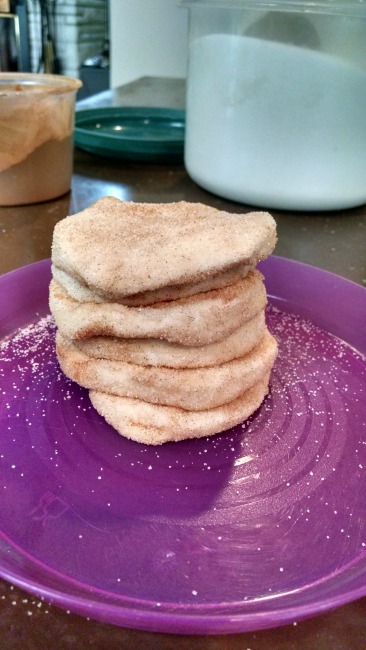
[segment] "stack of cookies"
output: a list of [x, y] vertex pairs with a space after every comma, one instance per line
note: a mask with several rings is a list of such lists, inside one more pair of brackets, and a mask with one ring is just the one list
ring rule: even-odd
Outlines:
[[50, 287], [50, 307], [57, 326], [56, 349], [61, 368], [68, 377], [88, 389], [93, 407], [122, 435], [148, 445], [209, 435], [222, 431], [248, 418], [260, 405], [267, 393], [270, 373], [277, 354], [277, 345], [265, 325], [266, 292], [261, 274], [256, 268], [257, 263], [271, 253], [276, 243], [276, 224], [269, 213], [229, 214], [204, 205], [182, 202], [170, 204], [149, 204], [127, 203], [107, 196], [82, 212], [62, 220], [55, 227], [52, 249], [53, 277]]

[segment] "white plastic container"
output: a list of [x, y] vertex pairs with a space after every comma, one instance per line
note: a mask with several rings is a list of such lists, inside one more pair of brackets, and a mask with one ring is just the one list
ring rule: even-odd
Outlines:
[[289, 0], [266, 2], [259, 0], [190, 0], [182, 3], [189, 8], [190, 20], [189, 65], [188, 69], [185, 162], [188, 173], [199, 185], [216, 194], [242, 203], [277, 209], [322, 211], [353, 207], [366, 202], [366, 1], [324, 0], [320, 3]]

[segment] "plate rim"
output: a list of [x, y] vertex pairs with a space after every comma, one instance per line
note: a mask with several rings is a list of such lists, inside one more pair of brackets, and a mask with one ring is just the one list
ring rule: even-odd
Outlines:
[[[17, 572], [5, 571], [0, 563], [0, 577], [22, 589], [61, 607], [69, 609], [75, 613], [84, 616], [92, 614], [92, 618], [101, 622], [127, 628], [156, 632], [165, 632], [183, 635], [192, 634], [206, 635], [243, 633], [279, 627], [320, 615], [366, 596], [366, 584], [353, 590], [325, 598], [318, 598], [301, 606], [290, 606], [278, 607], [261, 613], [257, 611], [217, 613], [211, 614], [208, 610], [220, 607], [218, 603], [205, 606], [205, 612], [200, 614], [203, 605], [184, 604], [189, 613], [174, 613], [174, 604], [162, 602], [160, 611], [154, 602], [141, 599], [135, 599], [139, 603], [145, 604], [145, 608], [133, 606], [134, 599], [126, 597], [124, 601], [132, 603], [130, 607], [125, 604], [115, 604], [91, 598], [91, 594], [105, 593], [87, 585], [82, 585], [88, 592], [89, 598], [74, 595], [40, 582], [24, 580]], [[246, 606], [244, 601], [240, 603], [223, 603], [221, 607], [231, 609]], [[14, 550], [17, 546], [7, 539], [0, 530], [0, 541], [5, 540]], [[276, 602], [280, 603], [282, 599], [287, 597], [291, 592], [276, 595]], [[72, 578], [59, 574], [66, 585], [73, 582]], [[311, 590], [318, 581], [305, 586], [304, 590]], [[43, 564], [51, 575], [55, 570]], [[35, 565], [42, 565], [38, 559], [32, 558]], [[250, 624], [251, 621], [259, 619], [259, 625]], [[155, 611], [151, 609], [147, 610], [146, 605], [155, 606]], [[169, 607], [171, 611], [164, 611], [163, 606]], [[357, 562], [351, 562], [352, 566]]]
[[[331, 279], [335, 279], [345, 283], [366, 293], [366, 287], [361, 284], [342, 275], [302, 261], [292, 259], [272, 253], [267, 259], [259, 263], [260, 265], [264, 265], [269, 261], [277, 261], [281, 264], [284, 263], [302, 268], [310, 272], [314, 271], [323, 274]], [[34, 269], [43, 266], [51, 268], [51, 258], [47, 257], [12, 269], [0, 274], [0, 282], [14, 274], [15, 275], [21, 272]]]
[[[349, 587], [343, 591], [332, 596], [316, 598], [302, 605], [278, 607], [261, 612], [255, 611], [229, 612], [222, 614], [211, 614], [206, 611], [202, 614], [176, 613], [162, 610], [158, 611], [122, 606], [99, 601], [90, 597], [97, 589], [83, 585], [87, 592], [84, 597], [74, 596], [67, 591], [62, 591], [57, 588], [25, 579], [16, 571], [11, 572], [4, 568], [4, 563], [0, 558], [0, 574], [4, 579], [12, 582], [21, 588], [37, 595], [41, 594], [62, 607], [66, 607], [84, 616], [91, 614], [97, 620], [112, 624], [135, 629], [182, 634], [223, 634], [254, 631], [288, 624], [295, 620], [312, 617], [353, 601], [366, 595], [366, 584], [355, 588]], [[270, 263], [290, 265], [307, 273], [322, 274], [330, 282], [341, 282], [346, 287], [359, 294], [364, 299], [366, 295], [366, 287], [333, 272], [299, 261], [273, 255], [263, 264], [264, 268]], [[30, 273], [50, 274], [51, 259], [46, 258], [1, 274], [0, 285], [5, 281], [21, 280], [21, 275]], [[280, 594], [275, 597], [279, 605], [284, 594]], [[66, 584], [73, 578], [61, 575]], [[202, 609], [203, 605], [192, 605], [192, 608]], [[0, 539], [7, 542], [1, 530]], [[366, 554], [358, 560], [366, 562]], [[348, 571], [348, 565], [345, 565], [342, 573]], [[243, 600], [238, 606], [246, 607]], [[220, 607], [218, 602], [211, 607]], [[306, 589], [314, 588], [311, 583]], [[10, 545], [14, 548], [14, 544], [9, 540]], [[49, 566], [50, 573], [55, 571]], [[331, 573], [326, 579], [331, 579]], [[232, 603], [226, 607], [233, 607]], [[362, 351], [356, 350], [362, 355]], [[144, 600], [138, 599], [140, 603]]]

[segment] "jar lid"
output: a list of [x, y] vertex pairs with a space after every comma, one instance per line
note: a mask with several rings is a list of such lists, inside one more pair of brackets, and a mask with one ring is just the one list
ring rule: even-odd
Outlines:
[[0, 72], [0, 96], [11, 95], [21, 96], [25, 94], [35, 93], [60, 94], [76, 91], [82, 86], [82, 82], [76, 78], [60, 75], [34, 73], [12, 72]]
[[287, 11], [313, 13], [338, 14], [360, 16], [366, 16], [366, 0], [321, 0], [312, 2], [307, 0], [215, 0], [181, 0], [181, 5], [191, 8], [202, 6], [217, 8], [237, 9], [250, 8], [266, 9], [272, 11]]

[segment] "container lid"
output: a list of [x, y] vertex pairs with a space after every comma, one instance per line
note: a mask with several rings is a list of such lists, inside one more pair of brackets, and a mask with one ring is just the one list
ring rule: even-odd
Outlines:
[[220, 8], [234, 9], [239, 8], [250, 8], [267, 9], [271, 11], [288, 11], [314, 13], [334, 13], [347, 15], [366, 16], [366, 0], [321, 0], [313, 2], [308, 0], [181, 0], [181, 5], [190, 8], [201, 6]]
[[11, 95], [22, 95], [25, 93], [59, 94], [76, 91], [82, 86], [82, 82], [78, 79], [71, 77], [60, 75], [33, 73], [13, 72], [0, 72], [0, 96]]
[[95, 109], [77, 110], [75, 120], [75, 133], [74, 140], [76, 146], [90, 153], [107, 157], [148, 162], [172, 162], [179, 163], [183, 162], [185, 122], [185, 114], [183, 110], [149, 107], [104, 107]]

